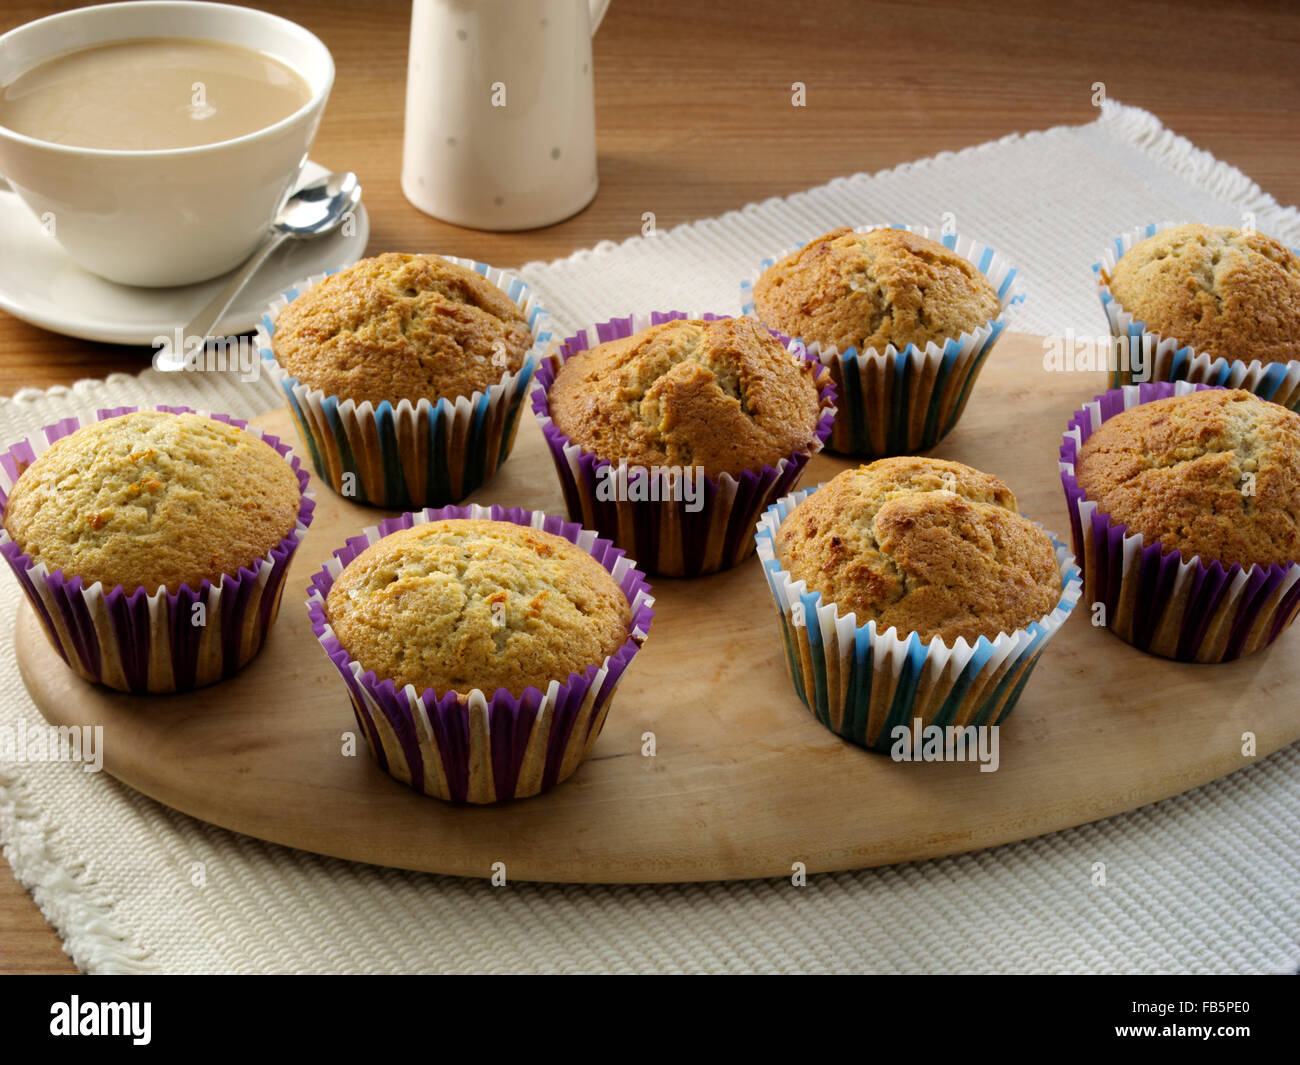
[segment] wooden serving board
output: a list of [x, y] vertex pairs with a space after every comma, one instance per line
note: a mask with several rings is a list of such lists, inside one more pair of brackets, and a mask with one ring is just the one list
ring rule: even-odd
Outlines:
[[[224, 684], [181, 696], [133, 697], [100, 688], [77, 678], [48, 646], [32, 611], [25, 604], [15, 634], [21, 674], [43, 714], [53, 724], [104, 725], [105, 769], [150, 797], [199, 818], [255, 837], [347, 859], [433, 872], [486, 877], [502, 861], [509, 879], [572, 882], [658, 882], [789, 876], [796, 861], [815, 873], [921, 859], [988, 847], [1099, 819], [1200, 786], [1300, 738], [1298, 631], [1257, 656], [1221, 666], [1186, 665], [1146, 656], [1093, 625], [1083, 603], [1044, 654], [1017, 708], [1001, 729], [1000, 769], [982, 774], [975, 763], [898, 763], [847, 744], [820, 726], [800, 704], [787, 677], [774, 605], [756, 559], [728, 573], [691, 581], [652, 579], [658, 605], [650, 638], [624, 678], [592, 756], [570, 780], [545, 796], [492, 807], [458, 807], [420, 796], [381, 772], [358, 735], [356, 756], [344, 757], [342, 735], [357, 730], [344, 686], [309, 630], [304, 602], [309, 575], [349, 536], [385, 515], [344, 501], [318, 482], [316, 517], [294, 561], [278, 622], [259, 658]], [[934, 451], [1004, 477], [1026, 512], [1068, 540], [1065, 504], [1057, 473], [1059, 437], [1074, 408], [1107, 386], [1104, 373], [1045, 372], [1041, 338], [1011, 335], [994, 351], [957, 430]], [[560, 491], [538, 425], [526, 411], [514, 453], [498, 477], [471, 499], [563, 513]], [[821, 483], [850, 463], [825, 454], [812, 460], [802, 483]], [[258, 419], [272, 432], [298, 443], [286, 410]], [[1256, 734], [1256, 758], [1242, 755], [1242, 733]], [[641, 755], [646, 732], [655, 734], [656, 755]]]

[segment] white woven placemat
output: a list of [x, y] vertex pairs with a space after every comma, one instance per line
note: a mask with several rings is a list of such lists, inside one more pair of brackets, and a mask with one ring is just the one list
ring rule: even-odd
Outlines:
[[[239, 836], [166, 809], [109, 778], [68, 764], [0, 763], [0, 832], [5, 856], [60, 934], [77, 965], [90, 972], [479, 971], [1281, 972], [1300, 965], [1300, 748], [1298, 743], [1247, 769], [1193, 792], [1101, 823], [966, 856], [891, 868], [813, 877], [803, 888], [783, 880], [665, 887], [491, 886], [486, 882], [407, 873], [328, 859]], [[907, 221], [937, 226], [950, 211], [958, 231], [987, 241], [1021, 267], [1029, 297], [1018, 330], [1096, 334], [1106, 329], [1088, 269], [1106, 240], [1134, 223], [1179, 218], [1239, 224], [1247, 211], [1263, 231], [1300, 245], [1300, 214], [1277, 205], [1246, 177], [1170, 133], [1147, 113], [1109, 103], [1098, 122], [1003, 140], [870, 176], [862, 175], [619, 246], [605, 244], [552, 264], [531, 263], [521, 271], [563, 326], [642, 308], [739, 309], [737, 282], [763, 255], [844, 222]], [[0, 405], [0, 439], [9, 442], [73, 411], [126, 403], [179, 402], [248, 417], [279, 405], [270, 383], [245, 386], [204, 375], [159, 376], [151, 372], [43, 392], [27, 391]], [[0, 726], [40, 721], [14, 666], [12, 628], [20, 592], [7, 575], [0, 584]], [[1107, 885], [1092, 882], [1095, 862], [1105, 863]]]

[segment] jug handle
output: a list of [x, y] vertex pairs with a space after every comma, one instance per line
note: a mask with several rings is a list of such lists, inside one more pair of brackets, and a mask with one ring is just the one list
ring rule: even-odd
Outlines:
[[590, 20], [590, 30], [592, 35], [595, 34], [608, 9], [611, 0], [588, 0]]

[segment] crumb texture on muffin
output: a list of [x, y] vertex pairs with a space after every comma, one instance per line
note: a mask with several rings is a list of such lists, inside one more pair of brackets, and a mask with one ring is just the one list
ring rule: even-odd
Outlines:
[[1300, 258], [1279, 241], [1261, 233], [1232, 227], [1191, 224], [1167, 229], [1132, 246], [1104, 279], [1121, 306], [1152, 331], [1213, 358], [1271, 363], [1300, 359]]
[[449, 519], [413, 526], [380, 539], [355, 558], [338, 577], [326, 598], [325, 612], [341, 645], [363, 668], [402, 687], [466, 693], [477, 687], [489, 695], [501, 687], [518, 696], [530, 685], [544, 692], [549, 684], [600, 664], [626, 642], [632, 612], [615, 579], [590, 555], [562, 537], [512, 523], [477, 519]]
[[1002, 480], [956, 462], [920, 457], [897, 457], [843, 471], [799, 504], [781, 525], [775, 541], [779, 562], [793, 577], [834, 605], [840, 617], [853, 613], [858, 626], [874, 620], [880, 633], [894, 627], [901, 639], [914, 631], [923, 642], [938, 638], [950, 646], [960, 637], [970, 642], [1013, 632], [1043, 618], [1057, 606], [1063, 590], [1060, 569], [1050, 537], [1016, 511], [1016, 497]]
[[1300, 415], [1241, 390], [1211, 389], [1137, 405], [1105, 421], [1082, 446], [1075, 465], [1079, 488], [1112, 520], [1143, 536], [1145, 544], [1159, 542], [1166, 553], [1176, 550], [1226, 564], [1285, 564], [1300, 560]]
[[931, 341], [939, 344], [980, 327], [999, 314], [1000, 305], [996, 290], [974, 265], [939, 243], [909, 231], [885, 228], [861, 233], [842, 226], [806, 244], [768, 268], [755, 283], [753, 294], [756, 317], [783, 333], [844, 352], [848, 349], [883, 351], [891, 343], [900, 351], [913, 344], [922, 349]]
[[286, 306], [276, 319], [271, 348], [278, 363], [299, 381], [330, 396], [371, 403], [449, 399], [484, 391], [521, 367], [532, 340], [527, 318], [511, 297], [480, 274], [438, 256], [386, 253], [361, 261], [313, 286]]
[[759, 468], [814, 448], [821, 409], [813, 365], [785, 348], [770, 332], [748, 317], [712, 321], [674, 320], [572, 355], [559, 370], [548, 397], [554, 425], [576, 443], [605, 460], [643, 466], [701, 467], [710, 478]]
[[195, 414], [139, 411], [85, 425], [52, 445], [17, 479], [4, 512], [4, 530], [33, 561], [82, 579], [86, 587], [99, 580], [106, 588], [121, 584], [129, 593], [142, 586], [150, 596], [162, 586], [175, 593], [183, 582], [196, 591], [204, 578], [215, 583], [262, 558], [294, 529], [302, 499], [297, 474], [270, 445], [241, 429]]

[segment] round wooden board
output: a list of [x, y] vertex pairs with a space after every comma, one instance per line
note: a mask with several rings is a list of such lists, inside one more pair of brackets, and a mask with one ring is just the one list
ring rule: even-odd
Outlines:
[[[1300, 714], [1294, 695], [1300, 673], [1295, 632], [1256, 657], [1223, 666], [1184, 665], [1146, 656], [1092, 625], [1082, 605], [1046, 651], [1017, 708], [1001, 730], [999, 769], [983, 774], [975, 763], [901, 763], [852, 747], [818, 725], [795, 696], [785, 669], [775, 610], [756, 559], [726, 574], [692, 581], [655, 580], [656, 617], [649, 640], [624, 679], [592, 756], [570, 780], [545, 796], [492, 807], [457, 807], [418, 795], [379, 771], [359, 736], [356, 756], [343, 756], [343, 736], [357, 730], [344, 687], [309, 630], [304, 603], [308, 576], [349, 536], [384, 515], [343, 501], [318, 483], [316, 518], [293, 564], [278, 622], [258, 660], [224, 684], [181, 696], [133, 697], [100, 688], [75, 677], [47, 644], [33, 613], [25, 604], [15, 633], [21, 674], [43, 714], [52, 724], [103, 725], [106, 770], [149, 796], [203, 820], [262, 839], [352, 860], [464, 876], [488, 876], [499, 861], [511, 879], [570, 882], [663, 882], [789, 876], [796, 861], [815, 872], [865, 867], [974, 850], [1097, 820], [1195, 787], [1253, 762], [1241, 753], [1243, 732], [1256, 734], [1256, 759], [1300, 738]], [[958, 429], [934, 452], [1001, 475], [1018, 494], [1022, 509], [1064, 537], [1069, 531], [1056, 467], [1060, 434], [1074, 408], [1107, 386], [1103, 373], [1045, 373], [1040, 338], [1011, 335], [995, 350]], [[474, 500], [563, 512], [559, 488], [537, 423], [526, 413], [512, 459]], [[824, 481], [849, 463], [840, 457], [817, 456], [804, 477], [806, 485]], [[297, 443], [287, 410], [259, 419], [270, 431]], [[641, 755], [645, 732], [655, 733], [657, 754]]]

